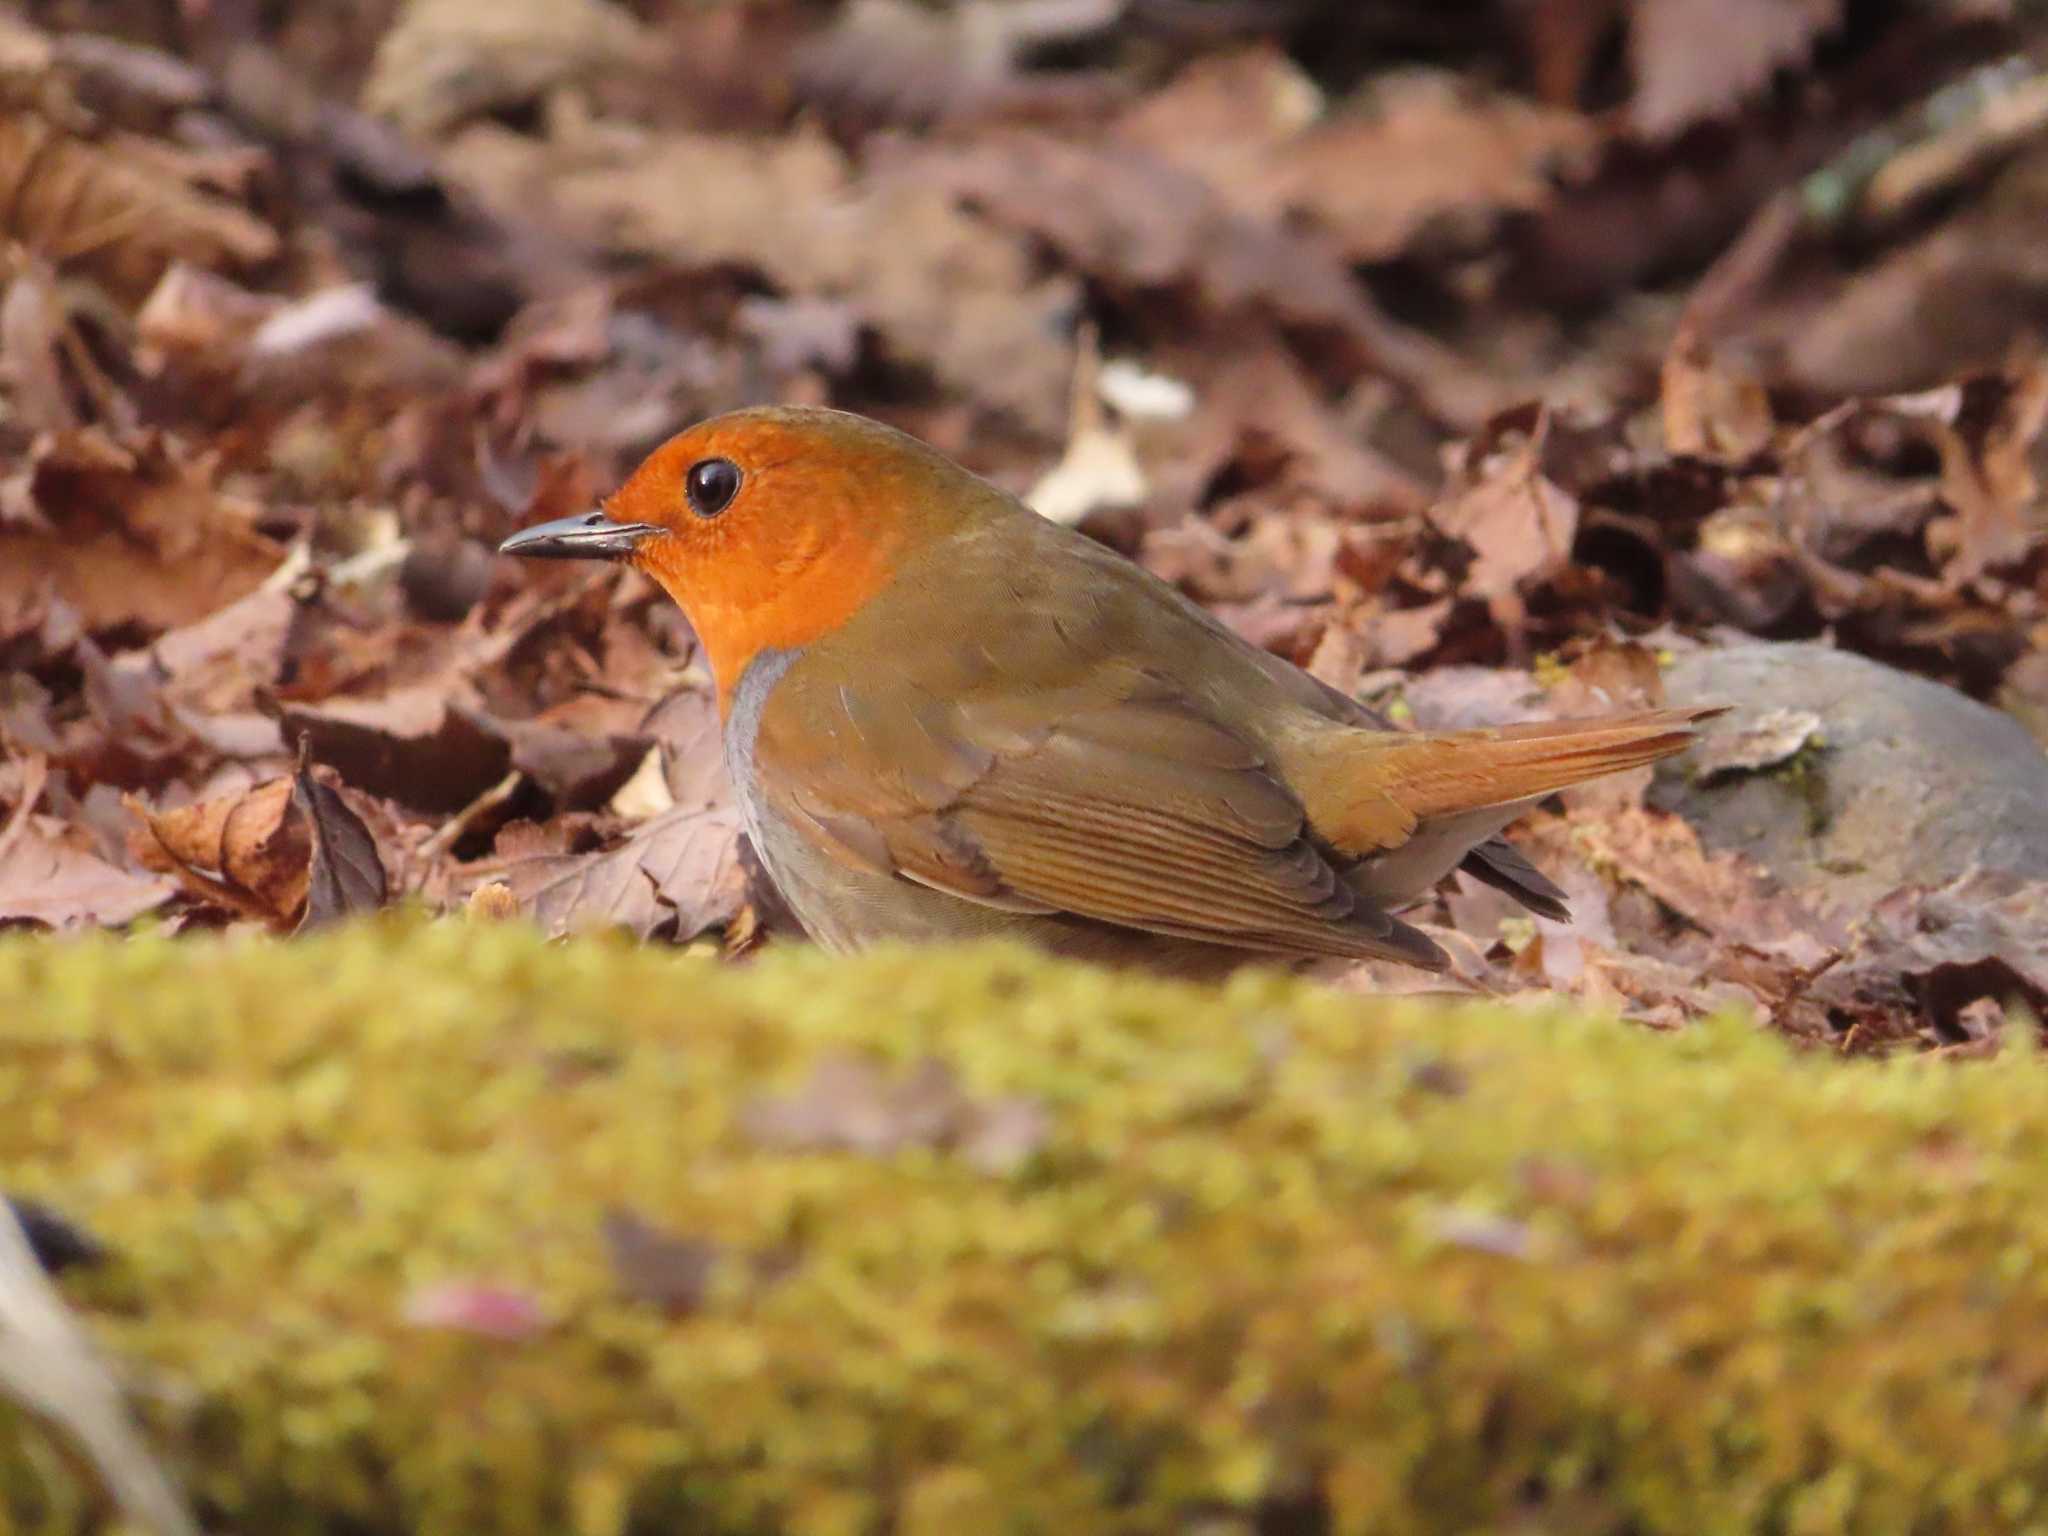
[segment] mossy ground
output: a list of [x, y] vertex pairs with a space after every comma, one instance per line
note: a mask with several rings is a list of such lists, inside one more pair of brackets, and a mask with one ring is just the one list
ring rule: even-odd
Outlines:
[[[677, 1532], [825, 1536], [1133, 1532], [1900, 1532], [2048, 1530], [2048, 1065], [2024, 1049], [1987, 1063], [1835, 1062], [1730, 1024], [1665, 1037], [1567, 1015], [1357, 999], [1262, 975], [1211, 993], [1059, 966], [1019, 953], [776, 955], [749, 970], [597, 942], [548, 947], [520, 928], [385, 922], [302, 943], [15, 941], [0, 946], [0, 1165], [7, 1185], [82, 1218], [124, 1257], [69, 1289], [134, 1383], [153, 1437], [216, 1526], [245, 1533]], [[977, 1097], [1025, 1096], [1045, 1109], [1044, 1141], [1008, 1172], [930, 1144], [881, 1155], [772, 1148], [749, 1133], [748, 1107], [849, 1050], [904, 1067], [936, 1057]], [[727, 1254], [701, 1307], [676, 1316], [628, 1294], [600, 1234], [613, 1207]], [[70, 1532], [102, 1517], [41, 1431], [0, 1416], [0, 1522]], [[408, 1324], [405, 1305], [426, 1286], [469, 1279], [533, 1297], [544, 1325], [522, 1338], [481, 1337]]]

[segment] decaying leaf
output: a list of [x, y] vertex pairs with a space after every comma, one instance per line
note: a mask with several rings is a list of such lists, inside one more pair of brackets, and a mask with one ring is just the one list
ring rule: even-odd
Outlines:
[[285, 731], [308, 740], [315, 759], [337, 769], [345, 783], [427, 812], [454, 813], [505, 776], [513, 751], [505, 736], [473, 708], [449, 697], [447, 687], [427, 683], [369, 698], [335, 698], [317, 706], [286, 706], [280, 719]]
[[255, 528], [259, 508], [219, 487], [215, 460], [192, 456], [156, 434], [120, 444], [96, 427], [43, 438], [24, 467], [0, 484], [0, 612], [26, 603], [29, 590], [52, 590], [76, 608], [87, 628], [96, 631], [134, 624], [157, 631], [195, 622], [256, 588], [284, 559], [284, 549]]
[[1051, 1129], [1043, 1107], [1020, 1097], [981, 1102], [968, 1095], [945, 1063], [928, 1058], [902, 1076], [892, 1076], [865, 1058], [836, 1053], [821, 1060], [802, 1089], [789, 1097], [760, 1099], [744, 1109], [741, 1120], [749, 1135], [764, 1145], [794, 1150], [841, 1150], [882, 1158], [916, 1146], [951, 1149], [984, 1173], [1008, 1173], [1030, 1159]]
[[[820, 134], [801, 132], [775, 142], [709, 135], [669, 135], [619, 159], [579, 152], [558, 166], [542, 148], [475, 129], [451, 151], [457, 173], [512, 198], [546, 198], [612, 248], [699, 269], [729, 266], [761, 273], [787, 296], [844, 301], [873, 329], [891, 355], [1050, 434], [1057, 430], [1072, 364], [1065, 332], [1078, 300], [1077, 286], [1068, 278], [1041, 276], [1018, 244], [961, 210], [949, 189], [915, 165], [856, 181], [844, 156]], [[672, 195], [679, 185], [692, 188], [687, 200]]]
[[1469, 447], [1454, 466], [1452, 489], [1428, 514], [1438, 530], [1469, 545], [1474, 557], [1464, 585], [1469, 594], [1495, 602], [1515, 599], [1532, 584], [1558, 572], [1570, 558], [1580, 516], [1577, 500], [1545, 475], [1542, 460], [1548, 417], [1539, 415], [1525, 430], [1502, 425], [1499, 435]]
[[1584, 852], [1722, 944], [1738, 945], [1810, 970], [1828, 961], [1846, 940], [1835, 921], [1813, 911], [1791, 895], [1778, 891], [1764, 872], [1734, 852], [1706, 852], [1692, 828], [1680, 818], [1638, 806], [1631, 809], [1608, 805], [1601, 815], [1577, 823], [1574, 838]]
[[1953, 419], [1932, 418], [1942, 462], [1941, 488], [1953, 515], [1930, 526], [1927, 536], [1938, 557], [1946, 554], [1943, 571], [1949, 583], [1960, 584], [1990, 569], [2018, 563], [2048, 530], [2040, 520], [2032, 452], [2048, 420], [2048, 366], [2036, 360], [2010, 374], [1971, 379], [1957, 390]]
[[139, 302], [174, 261], [205, 268], [258, 266], [276, 257], [281, 245], [275, 231], [240, 207], [196, 190], [166, 175], [164, 165], [122, 145], [91, 143], [31, 110], [0, 110], [0, 206], [7, 207], [9, 235], [53, 263], [90, 272], [109, 289]]
[[287, 931], [306, 901], [312, 842], [306, 822], [293, 812], [293, 783], [283, 776], [252, 787], [160, 813], [131, 797], [128, 804], [144, 828], [131, 842], [135, 855], [144, 867], [175, 875], [193, 896]]
[[639, 68], [652, 50], [651, 41], [626, 8], [600, 0], [497, 0], [483, 8], [463, 0], [408, 0], [379, 44], [374, 66], [363, 92], [363, 106], [422, 136], [433, 136], [470, 117], [498, 109], [523, 105], [566, 83]]
[[557, 935], [590, 927], [623, 926], [641, 937], [666, 936], [682, 942], [731, 921], [742, 905], [745, 884], [735, 853], [741, 823], [733, 806], [683, 803], [638, 825], [611, 849], [589, 854], [546, 855], [507, 863], [499, 874], [546, 932]]
[[1082, 39], [1113, 24], [1126, 9], [1126, 0], [976, 0], [936, 9], [901, 0], [850, 0], [830, 27], [806, 43], [793, 59], [795, 83], [804, 94], [840, 111], [912, 123], [950, 119], [1032, 98], [1019, 63], [1033, 49]]
[[309, 760], [307, 737], [301, 737], [299, 766], [291, 782], [291, 804], [308, 828], [311, 844], [305, 908], [300, 930], [326, 925], [355, 914], [373, 912], [388, 900], [387, 878], [374, 836], [338, 793], [314, 773]]
[[1118, 119], [1116, 133], [1203, 177], [1236, 210], [1262, 222], [1293, 220], [1329, 235], [1347, 259], [1360, 263], [1398, 258], [1430, 232], [1447, 233], [1462, 219], [1469, 222], [1468, 239], [1483, 235], [1489, 216], [1543, 206], [1553, 193], [1549, 167], [1591, 147], [1594, 139], [1584, 118], [1505, 96], [1481, 97], [1445, 77], [1415, 72], [1389, 75], [1365, 101], [1327, 112], [1307, 74], [1275, 48], [1256, 47], [1199, 61]]
[[677, 1236], [661, 1230], [625, 1208], [607, 1210], [600, 1227], [613, 1272], [625, 1294], [679, 1317], [695, 1311], [703, 1305], [718, 1266], [726, 1256], [724, 1246], [706, 1239]]
[[1878, 1033], [1889, 1033], [1888, 1021], [1917, 1019], [1951, 1039], [1968, 1036], [1958, 1021], [1965, 1008], [1986, 998], [1996, 1004], [2020, 1003], [2038, 1018], [2048, 1015], [2048, 883], [2009, 873], [1973, 871], [1937, 888], [1909, 887], [1880, 902], [1863, 923], [1847, 956], [1813, 985], [1813, 996], [1851, 1023], [1875, 1019]]
[[120, 868], [83, 846], [83, 840], [53, 819], [30, 816], [11, 835], [7, 846], [0, 850], [0, 923], [26, 922], [62, 931], [83, 926], [120, 927], [163, 904], [176, 888], [173, 881]]
[[1659, 139], [1701, 118], [1729, 112], [1768, 83], [1775, 70], [1803, 61], [1818, 38], [1841, 19], [1842, 0], [1725, 0], [1703, 7], [1689, 0], [1634, 0], [1629, 28], [1629, 57], [1637, 88], [1629, 110], [1636, 132]]

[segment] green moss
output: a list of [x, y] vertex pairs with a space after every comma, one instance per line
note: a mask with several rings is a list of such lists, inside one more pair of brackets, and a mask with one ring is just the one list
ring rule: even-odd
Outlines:
[[[86, 1219], [125, 1259], [70, 1289], [134, 1382], [153, 1437], [218, 1527], [253, 1532], [903, 1533], [1168, 1533], [1279, 1507], [1322, 1509], [1333, 1532], [2014, 1532], [2048, 1525], [2048, 1068], [2029, 1051], [1985, 1063], [1835, 1062], [1730, 1024], [1663, 1037], [1572, 1015], [1362, 999], [1256, 974], [1211, 993], [1057, 966], [1020, 953], [775, 955], [749, 971], [597, 942], [549, 948], [518, 928], [387, 923], [301, 943], [11, 942], [0, 947], [0, 1163], [8, 1185]], [[762, 1146], [747, 1109], [851, 1050], [904, 1070], [937, 1057], [979, 1102], [1022, 1096], [1045, 1110], [1043, 1142], [1010, 1171], [925, 1143], [880, 1156]], [[627, 1293], [600, 1232], [611, 1207], [726, 1255], [700, 1308], [676, 1317]], [[0, 1524], [69, 1533], [104, 1517], [41, 1432], [0, 1418]], [[407, 1298], [464, 1279], [533, 1297], [546, 1326], [510, 1341], [408, 1326]]]
[[1770, 770], [1771, 776], [1801, 802], [1805, 811], [1806, 835], [1817, 840], [1826, 834], [1832, 819], [1825, 760], [1829, 748], [1820, 733], [1816, 730], [1790, 759]]

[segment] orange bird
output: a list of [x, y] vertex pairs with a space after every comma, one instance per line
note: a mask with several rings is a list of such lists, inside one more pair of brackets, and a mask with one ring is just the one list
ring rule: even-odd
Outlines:
[[755, 408], [708, 420], [659, 447], [598, 511], [521, 530], [500, 546], [508, 554], [625, 560], [657, 581], [686, 611], [716, 676], [727, 765], [755, 848], [788, 903], [818, 943], [844, 951], [878, 940], [1018, 936], [1060, 953], [1207, 974], [1253, 959], [1390, 958], [1441, 970], [1448, 958], [1427, 936], [1394, 915], [1458, 868], [1551, 918], [1567, 917], [1561, 891], [1496, 834], [1549, 792], [1683, 751], [1710, 710], [1673, 710], [1435, 734], [1395, 731], [1357, 702], [1245, 641], [1164, 582], [1082, 535], [1054, 524], [909, 436], [856, 415], [814, 408]]

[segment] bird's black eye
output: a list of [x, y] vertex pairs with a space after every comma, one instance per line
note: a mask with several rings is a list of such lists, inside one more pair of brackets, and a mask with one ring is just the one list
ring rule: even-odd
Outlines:
[[699, 517], [711, 518], [723, 511], [736, 495], [741, 483], [741, 470], [732, 461], [722, 458], [708, 458], [697, 462], [690, 467], [685, 478], [686, 495], [692, 511]]

